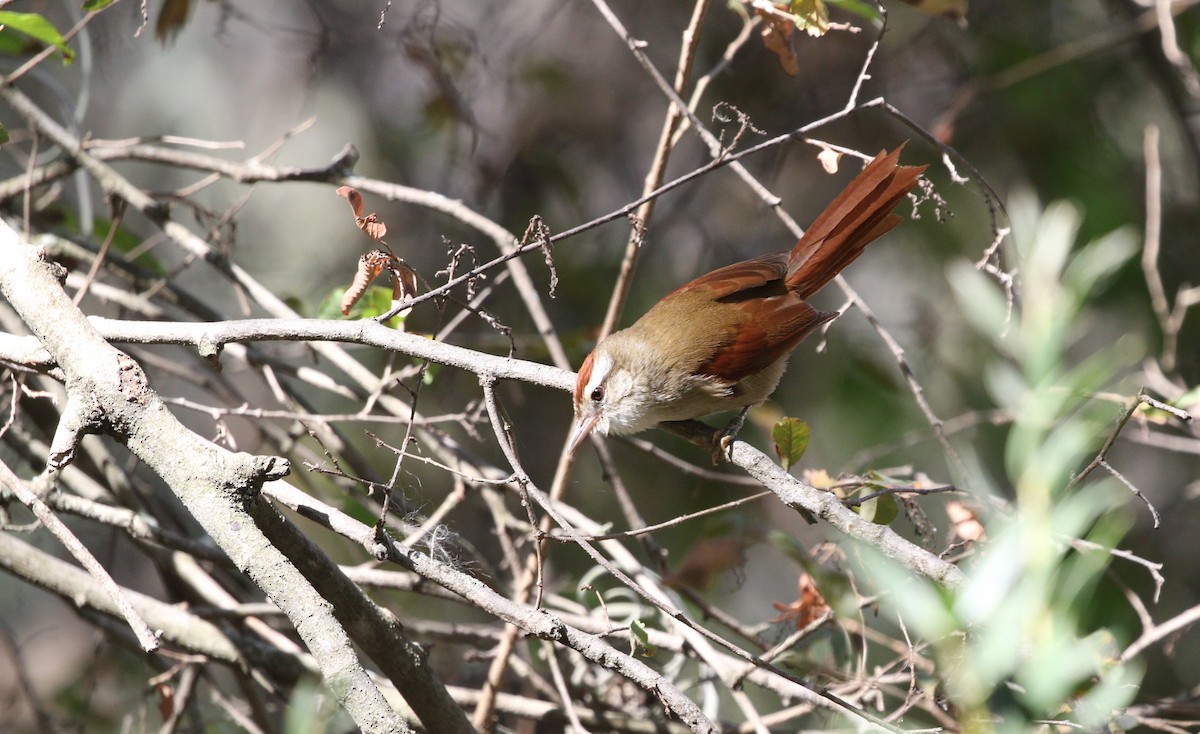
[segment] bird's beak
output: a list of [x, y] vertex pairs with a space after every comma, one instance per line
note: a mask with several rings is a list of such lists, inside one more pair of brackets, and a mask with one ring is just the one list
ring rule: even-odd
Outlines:
[[580, 417], [574, 426], [569, 441], [568, 450], [573, 453], [586, 437], [592, 432], [600, 418], [600, 412], [593, 410]]

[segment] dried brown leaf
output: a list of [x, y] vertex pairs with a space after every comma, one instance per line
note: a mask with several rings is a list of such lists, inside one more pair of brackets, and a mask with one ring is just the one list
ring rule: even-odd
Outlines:
[[792, 621], [798, 630], [803, 629], [829, 612], [830, 608], [816, 586], [811, 576], [805, 572], [799, 578], [797, 599], [787, 604], [774, 602], [773, 607], [782, 614], [771, 621], [775, 623]]
[[337, 195], [346, 199], [350, 205], [356, 218], [361, 217], [363, 208], [363, 200], [361, 194], [354, 188], [347, 186], [341, 186], [336, 191]]
[[164, 682], [160, 682], [155, 685], [155, 689], [159, 696], [158, 707], [160, 715], [164, 721], [168, 721], [173, 716], [174, 712], [175, 701], [174, 688], [170, 685]]
[[393, 301], [401, 301], [416, 296], [418, 292], [418, 278], [416, 272], [409, 267], [404, 261], [396, 258], [391, 266], [393, 293]]
[[362, 217], [357, 217], [356, 222], [361, 230], [368, 236], [375, 240], [380, 241], [386, 236], [387, 229], [385, 224], [379, 220], [375, 212]]
[[340, 304], [342, 314], [347, 315], [375, 279], [382, 273], [384, 269], [390, 267], [394, 255], [383, 250], [377, 249], [362, 255], [359, 259], [357, 272], [351, 284], [344, 294]]
[[[794, 21], [789, 16], [773, 13], [760, 8], [755, 10], [763, 19], [760, 37], [765, 47], [777, 56], [781, 67], [789, 76], [797, 76], [800, 70], [797, 58], [791, 44], [796, 28]], [[784, 5], [783, 10], [788, 6]]]

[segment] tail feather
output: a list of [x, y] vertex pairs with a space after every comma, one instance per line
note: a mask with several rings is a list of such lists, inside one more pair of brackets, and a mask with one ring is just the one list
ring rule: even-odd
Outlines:
[[926, 166], [902, 166], [898, 163], [903, 144], [890, 153], [880, 152], [823, 211], [791, 251], [786, 279], [787, 288], [804, 298], [814, 294], [863, 253], [866, 246], [901, 222], [904, 218], [892, 213], [901, 200], [911, 191]]

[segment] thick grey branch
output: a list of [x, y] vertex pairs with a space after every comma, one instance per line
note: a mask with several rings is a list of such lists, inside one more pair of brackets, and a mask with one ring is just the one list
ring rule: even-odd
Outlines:
[[[369, 320], [352, 322], [306, 319], [287, 320], [263, 319], [212, 323], [136, 322], [94, 318], [90, 320], [104, 337], [117, 342], [209, 345], [240, 341], [278, 340], [297, 341], [335, 341], [375, 346], [501, 379], [513, 379], [566, 391], [573, 389], [575, 375], [548, 365], [492, 355], [396, 331]], [[731, 462], [747, 471], [791, 507], [805, 510], [824, 519], [843, 533], [875, 546], [908, 569], [951, 587], [962, 582], [962, 572], [955, 566], [936, 557], [885, 527], [867, 521], [842, 505], [833, 494], [815, 489], [786, 473], [765, 454], [743, 441], [736, 441]], [[704, 426], [696, 422], [694, 430], [679, 434], [692, 439]], [[14, 344], [15, 348], [28, 352], [30, 345]]]
[[[308, 668], [295, 656], [281, 652], [250, 638], [232, 639], [218, 627], [176, 605], [168, 604], [129, 589], [121, 589], [135, 610], [170, 645], [239, 667], [260, 666], [281, 682], [288, 685], [295, 684]], [[7, 533], [0, 532], [0, 568], [58, 595], [77, 607], [94, 610], [115, 617], [121, 616], [114, 601], [89, 574], [30, 545]]]
[[[404, 732], [410, 729], [391, 707], [359, 663], [352, 644], [319, 593], [258, 528], [247, 511], [248, 503], [257, 502], [257, 488], [272, 472], [250, 455], [231, 453], [195, 435], [180, 424], [146, 383], [135, 363], [104, 341], [67, 297], [40, 256], [40, 250], [21, 243], [15, 230], [0, 222], [0, 290], [65, 373], [68, 392], [85, 391], [100, 404], [107, 429], [160, 476], [215, 541], [291, 620], [318, 662], [334, 694], [363, 730], [374, 732]], [[441, 721], [429, 720], [429, 728], [440, 728]]]

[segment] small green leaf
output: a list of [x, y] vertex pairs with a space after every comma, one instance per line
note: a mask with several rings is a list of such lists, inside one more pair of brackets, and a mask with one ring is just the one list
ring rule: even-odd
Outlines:
[[808, 33], [811, 37], [819, 37], [825, 34], [829, 28], [828, 10], [825, 5], [823, 0], [790, 0], [789, 10], [792, 15], [797, 28]]
[[86, 0], [83, 4], [83, 10], [90, 12], [95, 12], [105, 8], [112, 4], [116, 0]]
[[876, 6], [861, 0], [825, 0], [828, 4], [857, 15], [873, 23], [878, 23], [882, 22], [882, 16], [879, 10]]
[[810, 438], [810, 428], [805, 421], [791, 417], [784, 417], [777, 422], [772, 431], [775, 450], [783, 468], [787, 470], [801, 459], [806, 449]]
[[1189, 406], [1193, 406], [1200, 401], [1200, 384], [1192, 388], [1171, 402], [1172, 405], [1185, 409], [1189, 409]]
[[630, 655], [636, 654], [645, 657], [652, 657], [657, 651], [655, 647], [649, 643], [649, 635], [643, 623], [639, 620], [635, 619], [630, 623], [631, 639], [631, 644]]
[[62, 54], [65, 64], [69, 64], [74, 58], [75, 52], [67, 46], [66, 41], [55, 27], [40, 14], [32, 13], [23, 13], [8, 11], [0, 11], [0, 23], [4, 30], [12, 30], [25, 34], [43, 43], [54, 46]]
[[342, 287], [338, 287], [330, 290], [328, 294], [322, 300], [317, 310], [317, 318], [324, 319], [339, 319], [343, 317], [340, 310], [340, 303], [347, 288]]
[[853, 509], [864, 519], [879, 525], [888, 525], [898, 516], [899, 512], [898, 504], [894, 494], [889, 493], [871, 499], [862, 503]]
[[[322, 301], [318, 310], [318, 318], [329, 319], [340, 319], [344, 318], [357, 319], [374, 318], [392, 309], [392, 291], [391, 287], [372, 286], [355, 305], [347, 316], [343, 317], [341, 310], [341, 301], [346, 289], [341, 287], [332, 289]], [[384, 325], [394, 328], [403, 323], [405, 315], [401, 314], [388, 320]]]
[[8, 143], [10, 138], [8, 133], [5, 127], [0, 123], [0, 145]]

